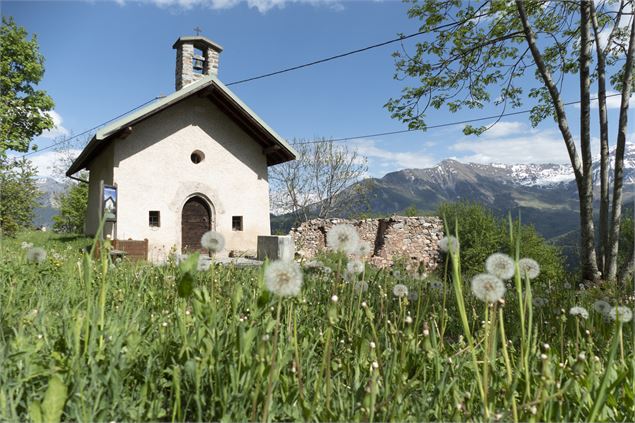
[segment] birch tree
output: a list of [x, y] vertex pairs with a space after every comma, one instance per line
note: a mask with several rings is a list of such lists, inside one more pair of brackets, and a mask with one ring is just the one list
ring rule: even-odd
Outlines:
[[[465, 109], [480, 109], [494, 104], [500, 111], [500, 117], [492, 124], [480, 127], [465, 126], [465, 134], [482, 134], [498, 122], [507, 111], [531, 104], [530, 121], [533, 126], [551, 117], [558, 126], [574, 174], [579, 200], [581, 268], [584, 280], [616, 279], [623, 187], [623, 160], [626, 138], [629, 99], [633, 83], [634, 5], [632, 0], [598, 2], [565, 0], [561, 1], [531, 0], [499, 1], [413, 0], [408, 15], [421, 21], [420, 31], [425, 33], [413, 52], [405, 48], [396, 54], [396, 79], [416, 79], [418, 86], [405, 88], [398, 98], [389, 100], [386, 106], [394, 117], [408, 124], [410, 129], [425, 129], [427, 110], [446, 108], [453, 112]], [[600, 239], [596, 247], [593, 214], [593, 166], [591, 138], [591, 91], [595, 84], [599, 99], [599, 111], [601, 159]], [[620, 91], [621, 101], [617, 131], [612, 208], [609, 203], [609, 128], [606, 103], [609, 84]], [[563, 81], [573, 78], [579, 79], [579, 146], [569, 124], [572, 115], [565, 108], [565, 100], [571, 100], [571, 91], [563, 98]]]
[[271, 167], [269, 176], [271, 184], [272, 204], [275, 209], [281, 212], [289, 212], [293, 214], [295, 223], [303, 222], [316, 217], [323, 218], [332, 217], [335, 212], [341, 213], [350, 210], [352, 206], [351, 200], [359, 201], [360, 196], [363, 185], [353, 185], [361, 179], [367, 173], [367, 160], [354, 149], [344, 145], [336, 145], [328, 139], [322, 139], [315, 141], [297, 140], [292, 144], [298, 153], [298, 159]]

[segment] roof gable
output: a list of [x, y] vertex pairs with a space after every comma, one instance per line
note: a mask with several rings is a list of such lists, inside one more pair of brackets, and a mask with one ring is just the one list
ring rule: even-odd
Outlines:
[[108, 143], [119, 136], [124, 136], [136, 124], [196, 94], [207, 97], [261, 145], [269, 166], [293, 160], [298, 156], [295, 150], [247, 106], [227, 87], [214, 76], [209, 76], [187, 86], [134, 112], [120, 118], [99, 129], [95, 135], [73, 163], [65, 175], [70, 176], [87, 167], [90, 161], [97, 156]]

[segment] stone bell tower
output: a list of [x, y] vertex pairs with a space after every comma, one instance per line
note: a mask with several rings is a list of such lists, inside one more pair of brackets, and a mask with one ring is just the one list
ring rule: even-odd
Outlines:
[[177, 50], [176, 59], [176, 77], [175, 82], [176, 90], [179, 90], [203, 77], [212, 75], [217, 77], [219, 62], [219, 56], [224, 48], [205, 37], [199, 36], [180, 37], [173, 45], [173, 48]]

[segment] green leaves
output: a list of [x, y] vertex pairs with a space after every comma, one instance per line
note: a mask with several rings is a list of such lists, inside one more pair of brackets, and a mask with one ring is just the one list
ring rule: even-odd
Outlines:
[[81, 233], [83, 230], [88, 200], [88, 184], [84, 183], [75, 183], [70, 186], [67, 191], [60, 196], [59, 201], [60, 205], [59, 210], [59, 214], [53, 217], [55, 231], [74, 233]]
[[27, 152], [32, 138], [39, 135], [45, 130], [54, 127], [53, 119], [47, 112], [53, 109], [54, 105], [53, 100], [42, 90], [36, 90], [33, 86], [38, 84], [44, 75], [44, 57], [39, 53], [37, 40], [35, 36], [28, 40], [26, 31], [21, 27], [17, 26], [11, 17], [7, 18], [3, 17], [0, 31], [0, 157], [5, 157], [7, 149], [22, 152]]
[[196, 272], [199, 258], [199, 254], [195, 253], [190, 255], [186, 260], [180, 263], [179, 268], [179, 274], [177, 280], [177, 292], [180, 298], [188, 298], [192, 294], [194, 283], [194, 276]]
[[60, 422], [62, 414], [67, 397], [67, 388], [63, 381], [62, 377], [55, 373], [49, 380], [48, 387], [43, 401], [41, 405], [43, 421], [45, 423], [49, 423]]
[[37, 204], [37, 200], [40, 194], [35, 181], [36, 174], [36, 170], [30, 161], [24, 159], [16, 161], [11, 161], [3, 157], [0, 150], [0, 232], [5, 235], [12, 236], [20, 230], [31, 227], [33, 218], [33, 211]]

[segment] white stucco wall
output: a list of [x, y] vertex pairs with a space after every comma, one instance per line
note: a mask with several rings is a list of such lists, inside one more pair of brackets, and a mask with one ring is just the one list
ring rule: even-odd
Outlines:
[[[181, 251], [181, 214], [184, 203], [193, 195], [199, 195], [211, 203], [215, 229], [226, 237], [226, 253], [232, 250], [256, 250], [257, 236], [270, 234], [269, 201], [266, 158], [260, 145], [234, 123], [207, 98], [192, 97], [134, 126], [132, 133], [126, 139], [118, 139], [91, 164], [89, 210], [97, 209], [99, 179], [118, 186], [118, 218], [114, 236], [119, 239], [149, 240], [149, 258], [153, 261], [162, 261], [173, 247]], [[160, 228], [150, 228], [148, 215], [151, 210], [160, 210], [161, 224]], [[232, 216], [243, 216], [243, 232], [232, 231]], [[189, 157], [194, 150], [201, 150], [206, 158], [199, 164], [193, 164]], [[87, 230], [96, 226], [97, 213], [89, 211]]]

